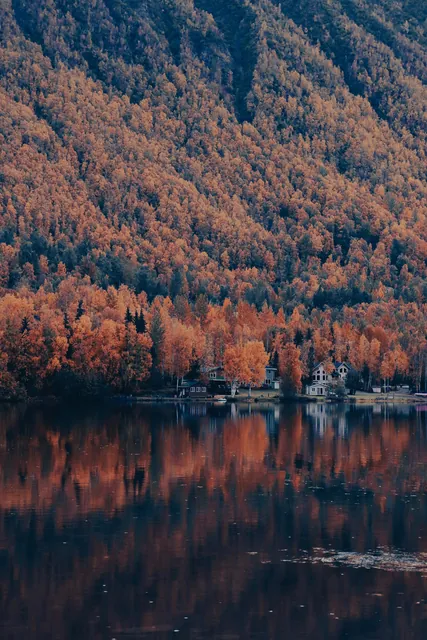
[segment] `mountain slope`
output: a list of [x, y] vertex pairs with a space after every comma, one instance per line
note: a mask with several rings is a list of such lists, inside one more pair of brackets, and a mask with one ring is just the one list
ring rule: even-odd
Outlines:
[[0, 284], [5, 290], [25, 284], [35, 289], [48, 281], [53, 287], [67, 273], [80, 273], [99, 286], [126, 284], [150, 296], [207, 293], [214, 302], [243, 297], [260, 306], [266, 301], [275, 306], [341, 306], [386, 299], [423, 303], [427, 294], [427, 178], [426, 174], [427, 68], [427, 13], [414, 2], [368, 2], [364, 0], [283, 0], [279, 5], [267, 0], [70, 0], [1, 0], [0, 5]]

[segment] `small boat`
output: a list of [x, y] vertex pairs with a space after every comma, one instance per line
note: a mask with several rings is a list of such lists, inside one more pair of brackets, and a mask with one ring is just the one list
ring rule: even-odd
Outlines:
[[214, 400], [215, 404], [223, 404], [227, 403], [227, 398], [223, 397], [215, 397]]

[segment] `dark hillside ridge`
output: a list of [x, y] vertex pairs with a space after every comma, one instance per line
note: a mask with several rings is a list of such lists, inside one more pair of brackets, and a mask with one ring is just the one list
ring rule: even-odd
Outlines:
[[234, 97], [234, 105], [236, 116], [239, 122], [252, 121], [253, 115], [248, 107], [247, 99], [252, 86], [253, 77], [257, 62], [257, 43], [256, 12], [248, 5], [243, 3], [239, 0], [195, 0], [194, 4], [196, 8], [204, 10], [212, 15], [223, 36], [231, 56], [231, 69], [233, 76], [232, 86]]
[[243, 298], [261, 308], [264, 303], [290, 310], [302, 302], [308, 309], [374, 304], [392, 300], [419, 305], [427, 301], [427, 11], [421, 2], [355, 0], [111, 0], [1, 0], [0, 7], [0, 281], [1, 292], [26, 287], [36, 292], [41, 285], [57, 289], [63, 268], [103, 288], [128, 286], [152, 299], [157, 295], [183, 296], [193, 302], [202, 293], [215, 303]]

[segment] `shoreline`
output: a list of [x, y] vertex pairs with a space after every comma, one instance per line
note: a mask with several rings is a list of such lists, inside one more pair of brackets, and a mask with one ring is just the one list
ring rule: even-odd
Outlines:
[[85, 397], [79, 396], [39, 396], [22, 399], [8, 399], [0, 400], [0, 405], [20, 405], [43, 406], [63, 404], [95, 405], [104, 404], [110, 404], [126, 406], [148, 404], [199, 404], [226, 405], [242, 403], [247, 404], [269, 404], [276, 405], [299, 404], [331, 404], [335, 405], [344, 404], [350, 405], [354, 404], [379, 405], [427, 405], [427, 398], [422, 398], [411, 395], [383, 395], [379, 396], [366, 394], [352, 396], [341, 399], [301, 395], [291, 398], [284, 398], [277, 395], [267, 396], [262, 394], [249, 397], [245, 395], [234, 397], [224, 395], [210, 398], [181, 398], [165, 395], [155, 395], [147, 394], [135, 396], [89, 396]]

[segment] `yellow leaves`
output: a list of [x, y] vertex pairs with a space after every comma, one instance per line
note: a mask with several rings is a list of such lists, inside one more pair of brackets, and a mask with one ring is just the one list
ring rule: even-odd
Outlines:
[[178, 71], [174, 71], [176, 72], [173, 75], [173, 79], [176, 86], [180, 91], [184, 90], [187, 84], [187, 82], [186, 78], [184, 74]]
[[227, 380], [231, 382], [236, 381], [240, 381], [241, 379], [243, 368], [245, 365], [243, 357], [243, 347], [233, 345], [226, 348], [224, 354], [224, 359], [223, 363], [225, 375]]
[[45, 255], [41, 255], [39, 259], [39, 268], [41, 274], [46, 275], [49, 273], [49, 265], [47, 257]]
[[[413, 368], [419, 349], [424, 349], [424, 337], [427, 333], [426, 313], [414, 303], [405, 306], [405, 316], [395, 301], [383, 301], [367, 306], [350, 307], [345, 310], [346, 321], [342, 322], [329, 310], [309, 312], [303, 305], [296, 306], [287, 320], [282, 308], [276, 313], [265, 303], [261, 310], [242, 300], [236, 305], [227, 297], [221, 306], [210, 305], [206, 297], [193, 306], [185, 296], [179, 295], [174, 299], [158, 297], [149, 305], [146, 293], [136, 295], [125, 286], [103, 290], [93, 286], [87, 276], [81, 278], [66, 276], [59, 283], [56, 291], [40, 288], [36, 294], [28, 287], [21, 287], [19, 293], [0, 296], [0, 339], [8, 365], [16, 378], [28, 381], [37, 379], [39, 385], [68, 366], [83, 379], [93, 379], [112, 388], [134, 390], [150, 375], [152, 339], [146, 334], [137, 334], [132, 318], [142, 309], [150, 331], [153, 327], [153, 317], [159, 316], [163, 326], [156, 350], [161, 372], [177, 378], [184, 377], [196, 361], [203, 366], [224, 366], [228, 380], [251, 386], [262, 383], [269, 352], [288, 350], [289, 367], [282, 358], [288, 381], [297, 380], [301, 369], [308, 373], [309, 351], [313, 345], [315, 359], [323, 362], [332, 369], [332, 360], [350, 361], [359, 372], [367, 369], [376, 377], [393, 369], [403, 375]], [[287, 343], [297, 339], [302, 348], [292, 353]], [[416, 340], [421, 345], [418, 350], [410, 333], [413, 326], [418, 327]], [[402, 277], [410, 281], [411, 274], [403, 269]], [[125, 322], [127, 308], [131, 319]], [[328, 270], [332, 263], [325, 263]]]
[[275, 260], [273, 255], [271, 251], [266, 251], [263, 258], [264, 258], [264, 263], [265, 267], [269, 272], [273, 272], [275, 265]]
[[244, 382], [251, 386], [259, 385], [265, 380], [265, 367], [267, 366], [269, 359], [268, 355], [265, 350], [263, 343], [258, 341], [250, 341], [244, 347], [244, 359], [247, 370], [246, 378]]
[[195, 343], [196, 336], [193, 328], [185, 325], [175, 318], [169, 318], [165, 325], [164, 349], [162, 365], [165, 371], [170, 375], [177, 378], [181, 378], [188, 372], [198, 350]]
[[293, 311], [288, 325], [293, 337], [294, 337], [297, 331], [303, 332], [307, 329], [307, 324], [301, 314], [301, 310], [297, 306]]
[[5, 328], [7, 322], [9, 322], [18, 328], [21, 324], [24, 317], [31, 318], [34, 314], [34, 295], [19, 297], [15, 294], [6, 294], [0, 298], [0, 330]]
[[27, 262], [23, 265], [22, 270], [24, 275], [27, 280], [31, 283], [35, 280], [35, 275], [34, 268], [32, 264], [28, 262]]
[[387, 291], [382, 282], [380, 282], [378, 287], [375, 292], [375, 297], [380, 301], [385, 299]]
[[318, 362], [324, 361], [328, 358], [330, 353], [332, 349], [332, 343], [330, 335], [324, 335], [320, 329], [316, 329], [313, 333], [313, 341], [315, 352], [315, 357]]
[[381, 354], [381, 345], [380, 341], [375, 338], [370, 342], [369, 353], [367, 359], [367, 364], [370, 370], [376, 375], [378, 375], [378, 370], [380, 362]]
[[126, 173], [124, 167], [119, 167], [114, 170], [113, 175], [114, 180], [120, 182], [118, 183], [125, 181], [126, 179]]
[[244, 344], [230, 346], [226, 348], [224, 355], [224, 371], [227, 379], [232, 383], [242, 383], [250, 387], [259, 385], [265, 380], [265, 369], [269, 359], [262, 342], [258, 341], [251, 341]]
[[61, 278], [65, 278], [67, 274], [66, 266], [62, 261], [58, 263], [57, 272], [57, 276]]
[[283, 387], [285, 394], [287, 390], [288, 394], [296, 393], [300, 393], [302, 389], [302, 384], [303, 366], [301, 360], [301, 350], [291, 342], [281, 347], [279, 351], [279, 372], [282, 379]]
[[221, 263], [224, 268], [227, 269], [230, 267], [230, 259], [229, 254], [227, 250], [225, 250], [221, 255]]
[[339, 263], [339, 261], [334, 261], [330, 255], [328, 259], [322, 269], [325, 280], [325, 287], [330, 289], [334, 289], [345, 288], [348, 286], [348, 281], [344, 270]]

